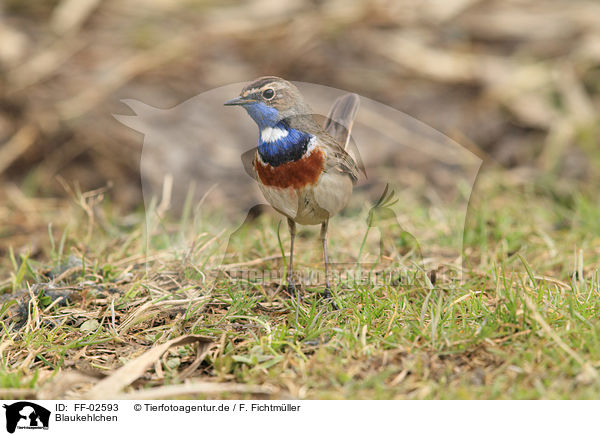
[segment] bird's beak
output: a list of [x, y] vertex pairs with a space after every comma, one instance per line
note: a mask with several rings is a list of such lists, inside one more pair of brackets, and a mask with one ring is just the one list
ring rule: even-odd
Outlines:
[[257, 100], [251, 99], [253, 98], [239, 96], [237, 97], [232, 99], [225, 102], [224, 105], [228, 106], [239, 105], [244, 105], [246, 104], [255, 102]]

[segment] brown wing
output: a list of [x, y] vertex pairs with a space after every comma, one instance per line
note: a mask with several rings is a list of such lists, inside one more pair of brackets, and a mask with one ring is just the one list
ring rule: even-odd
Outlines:
[[358, 181], [359, 169], [352, 158], [333, 137], [326, 133], [319, 136], [320, 144], [325, 150], [327, 154], [327, 159], [325, 165], [325, 170], [331, 169], [335, 169], [344, 173], [348, 173], [354, 182]]
[[[321, 124], [323, 117], [318, 115], [307, 114], [287, 118], [286, 121], [290, 127], [309, 133], [318, 137], [320, 145], [327, 152], [327, 160], [325, 164], [325, 170], [337, 170], [341, 172], [349, 174], [353, 181], [357, 181], [359, 173], [359, 169], [350, 155], [345, 151], [344, 146], [346, 144], [341, 142], [324, 129], [322, 125], [329, 126], [336, 134], [340, 133], [340, 140], [343, 131], [343, 140], [347, 142], [349, 137], [349, 132], [345, 126], [340, 126], [336, 121], [332, 121], [328, 118]], [[342, 116], [342, 112], [354, 116], [356, 115], [356, 108], [349, 112], [350, 104], [344, 97], [338, 99], [332, 108], [330, 115]], [[353, 120], [346, 119], [349, 122], [350, 128]], [[349, 97], [354, 94], [348, 94]]]

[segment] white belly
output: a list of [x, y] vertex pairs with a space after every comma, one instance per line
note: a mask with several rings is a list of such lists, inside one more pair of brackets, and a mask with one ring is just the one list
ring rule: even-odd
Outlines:
[[300, 224], [311, 225], [320, 224], [341, 211], [349, 201], [352, 191], [352, 181], [348, 175], [337, 172], [323, 173], [315, 185], [310, 185], [300, 189], [286, 188], [281, 188], [259, 184], [261, 190], [266, 199], [276, 210]]

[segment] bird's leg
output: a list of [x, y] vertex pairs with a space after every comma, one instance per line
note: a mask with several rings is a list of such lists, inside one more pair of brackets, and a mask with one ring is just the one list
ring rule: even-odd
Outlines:
[[[328, 223], [328, 219], [322, 223], [320, 237], [322, 242], [323, 250], [323, 255], [325, 270], [325, 289], [323, 293], [323, 297], [327, 299], [331, 298], [330, 286], [329, 277], [329, 271], [327, 249], [327, 239]], [[335, 303], [333, 303], [333, 304], [335, 308]]]
[[328, 266], [327, 245], [327, 241], [328, 219], [322, 223], [321, 227], [320, 238], [322, 243], [323, 249], [323, 255], [325, 270], [325, 293], [328, 294], [330, 290], [329, 289], [329, 273]]
[[294, 242], [296, 231], [296, 225], [294, 221], [288, 218], [288, 225], [290, 233], [291, 238], [290, 247], [289, 264], [288, 277], [288, 289], [292, 296], [295, 292], [295, 287], [293, 275], [293, 262]]

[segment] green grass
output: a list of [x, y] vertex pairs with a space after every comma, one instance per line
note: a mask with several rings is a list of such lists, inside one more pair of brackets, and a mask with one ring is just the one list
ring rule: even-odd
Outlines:
[[[66, 370], [86, 370], [105, 376], [152, 346], [184, 334], [202, 334], [214, 340], [203, 362], [189, 377], [196, 380], [270, 386], [273, 398], [366, 399], [412, 398], [465, 399], [597, 398], [599, 394], [600, 334], [600, 210], [591, 189], [561, 186], [561, 191], [544, 179], [530, 184], [513, 183], [506, 174], [484, 173], [471, 202], [464, 237], [464, 269], [461, 283], [446, 278], [441, 269], [434, 284], [427, 274], [439, 261], [435, 257], [413, 265], [400, 252], [386, 252], [372, 268], [387, 273], [407, 268], [409, 273], [373, 284], [336, 281], [333, 291], [338, 311], [318, 298], [322, 283], [305, 287], [301, 300], [287, 298], [276, 280], [266, 282], [234, 273], [216, 274], [221, 243], [210, 223], [189, 212], [180, 220], [165, 218], [153, 221], [150, 236], [145, 236], [142, 213], [124, 218], [105, 199], [92, 214], [80, 205], [94, 199], [77, 194], [69, 210], [58, 215], [42, 208], [38, 213], [40, 250], [35, 254], [12, 247], [0, 261], [0, 287], [5, 296], [0, 311], [0, 390], [5, 394], [35, 396]], [[278, 255], [288, 247], [289, 237], [277, 219], [267, 215], [259, 218], [231, 244], [225, 263], [242, 263], [260, 259], [251, 268], [281, 273], [286, 264]], [[135, 385], [135, 390], [183, 382], [180, 374], [195, 358], [194, 348], [186, 346], [173, 349]], [[338, 217], [339, 232], [332, 231], [330, 256], [347, 262], [356, 262], [356, 253], [364, 235], [352, 230], [351, 217]], [[300, 270], [319, 270], [321, 253], [314, 228], [300, 232], [296, 260]], [[446, 239], [435, 229], [435, 220], [425, 207], [409, 203], [408, 220], [418, 216], [422, 225], [432, 227], [430, 239], [419, 243], [442, 253]], [[61, 276], [54, 286], [70, 295], [66, 306], [49, 298], [48, 273]], [[373, 240], [366, 238], [365, 254], [376, 252]], [[207, 397], [234, 398], [251, 394], [224, 393]], [[26, 302], [29, 296], [36, 297], [21, 310], [15, 301]], [[172, 240], [181, 241], [181, 248], [173, 249]], [[50, 229], [41, 225], [55, 219]]]

